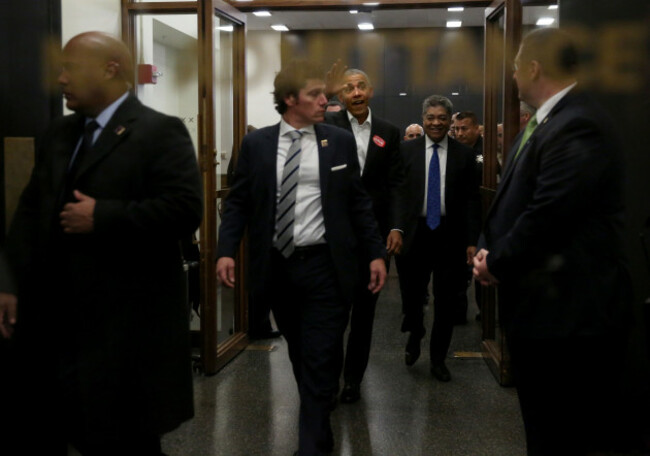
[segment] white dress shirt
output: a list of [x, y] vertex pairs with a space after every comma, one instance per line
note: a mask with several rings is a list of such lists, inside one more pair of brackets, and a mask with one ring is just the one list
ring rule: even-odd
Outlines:
[[[438, 151], [440, 170], [440, 176], [441, 216], [446, 216], [445, 195], [445, 188], [446, 170], [448, 147], [448, 138], [446, 135], [438, 144]], [[426, 218], [428, 179], [430, 162], [433, 155], [433, 149], [434, 141], [429, 138], [429, 136], [425, 135], [426, 141], [425, 177], [424, 196], [424, 200], [421, 215]]]
[[[299, 178], [297, 190], [294, 220], [294, 245], [298, 247], [317, 244], [325, 242], [325, 228], [322, 208], [319, 165], [319, 156], [314, 127], [311, 125], [298, 130], [303, 134], [300, 140], [302, 150], [300, 159]], [[280, 125], [278, 148], [276, 166], [277, 175], [276, 204], [279, 200], [284, 166], [287, 154], [292, 142], [287, 133], [296, 129], [282, 119]]]
[[371, 124], [371, 118], [372, 116], [369, 107], [367, 119], [360, 125], [358, 121], [349, 111], [346, 111], [350, 122], [355, 139], [361, 175], [363, 171], [366, 159], [372, 125]]
[[555, 94], [543, 103], [536, 112], [535, 115], [538, 125], [542, 123], [556, 104], [571, 90], [577, 85], [577, 83], [573, 83]]

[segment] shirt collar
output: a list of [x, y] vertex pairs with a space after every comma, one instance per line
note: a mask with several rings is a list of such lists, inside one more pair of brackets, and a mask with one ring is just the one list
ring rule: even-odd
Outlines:
[[538, 124], [541, 124], [544, 119], [545, 119], [556, 104], [571, 90], [576, 86], [577, 82], [574, 82], [557, 93], [544, 102], [537, 110], [535, 116]]
[[286, 134], [290, 131], [297, 130], [303, 133], [307, 133], [314, 134], [314, 128], [313, 124], [311, 125], [306, 126], [302, 128], [298, 129], [292, 126], [283, 119], [281, 119], [280, 124], [280, 133], [279, 131], [280, 136], [282, 136]]
[[[106, 108], [94, 119], [97, 123], [102, 130], [108, 123], [114, 114], [121, 104], [125, 101], [129, 94], [128, 90], [120, 97], [112, 103]], [[86, 118], [86, 124], [92, 121], [92, 118]]]
[[[368, 124], [369, 126], [373, 125], [371, 120], [372, 116], [370, 108], [368, 108], [368, 116], [367, 116], [365, 121], [361, 124], [360, 125], [363, 125]], [[358, 120], [348, 111], [346, 110], [347, 115], [349, 120], [351, 124], [355, 123], [359, 126]]]
[[[445, 150], [449, 149], [448, 148], [448, 137], [449, 136], [445, 135], [442, 140], [437, 143], [439, 147]], [[429, 136], [425, 134], [426, 142], [426, 149], [428, 149], [432, 147], [434, 143], [434, 142]]]

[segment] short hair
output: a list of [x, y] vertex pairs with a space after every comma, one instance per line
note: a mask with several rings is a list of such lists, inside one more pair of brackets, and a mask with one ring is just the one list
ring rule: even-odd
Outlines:
[[298, 97], [300, 90], [306, 86], [308, 80], [313, 79], [324, 80], [324, 72], [320, 66], [310, 61], [304, 60], [292, 60], [279, 71], [274, 80], [274, 91], [273, 93], [276, 110], [282, 115], [286, 112], [288, 107], [284, 100], [286, 97], [293, 96]]
[[325, 106], [326, 108], [330, 106], [338, 106], [342, 108], [340, 109], [345, 109], [345, 105], [337, 99], [330, 99]]
[[459, 112], [455, 120], [459, 120], [470, 119], [472, 124], [478, 126], [479, 124], [478, 119], [475, 113], [471, 111], [461, 111], [463, 112]]
[[573, 76], [577, 72], [578, 62], [578, 54], [576, 46], [569, 34], [557, 28], [541, 28], [533, 31], [526, 35], [522, 40], [520, 48], [520, 58], [523, 62], [538, 61], [542, 67], [545, 74], [552, 78], [561, 79]]
[[353, 75], [359, 75], [363, 76], [368, 84], [369, 87], [372, 87], [372, 83], [368, 75], [363, 71], [359, 69], [351, 68], [352, 69], [347, 69], [344, 73], [344, 78]]
[[439, 95], [431, 95], [425, 99], [423, 103], [422, 114], [424, 116], [429, 108], [438, 106], [442, 106], [446, 110], [449, 117], [451, 118], [453, 109], [453, 105], [451, 101], [446, 97]]

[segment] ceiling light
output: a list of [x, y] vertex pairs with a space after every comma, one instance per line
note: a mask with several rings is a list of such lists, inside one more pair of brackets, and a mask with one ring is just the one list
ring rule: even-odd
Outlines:
[[367, 23], [367, 22], [365, 23], [360, 23], [358, 24], [358, 28], [361, 30], [374, 30], [374, 27], [372, 23]]
[[460, 12], [464, 11], [464, 7], [449, 7], [448, 10], [450, 12]]
[[289, 31], [289, 29], [286, 25], [280, 24], [275, 24], [277, 25], [272, 25], [271, 28], [276, 31]]
[[558, 5], [551, 5], [547, 7], [549, 8], [547, 9], [552, 10], [556, 10], [558, 9]]
[[409, 95], [405, 92], [401, 92], [400, 91], [399, 96], [403, 97]]
[[451, 95], [453, 96], [457, 96], [461, 94], [458, 92], [452, 92]]
[[224, 25], [226, 26], [221, 26], [217, 27], [218, 30], [226, 32], [233, 32], [234, 30], [234, 26], [232, 25]]
[[462, 26], [462, 21], [455, 20], [451, 20], [446, 22], [446, 27], [449, 28], [457, 28]]
[[368, 6], [378, 6], [379, 4], [379, 2], [364, 2], [363, 5]]
[[536, 25], [539, 26], [546, 26], [550, 25], [554, 23], [555, 19], [550, 17], [541, 17], [537, 20]]
[[358, 10], [350, 10], [349, 13], [352, 14], [358, 14]]
[[272, 15], [271, 12], [265, 10], [262, 10], [258, 11], [254, 11], [253, 14], [258, 17], [269, 17]]

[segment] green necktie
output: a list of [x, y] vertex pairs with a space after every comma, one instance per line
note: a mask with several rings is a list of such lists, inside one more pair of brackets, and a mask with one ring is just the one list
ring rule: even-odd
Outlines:
[[516, 160], [519, 154], [530, 137], [538, 124], [536, 117], [537, 116], [533, 116], [529, 121], [526, 126], [519, 146], [514, 159]]

